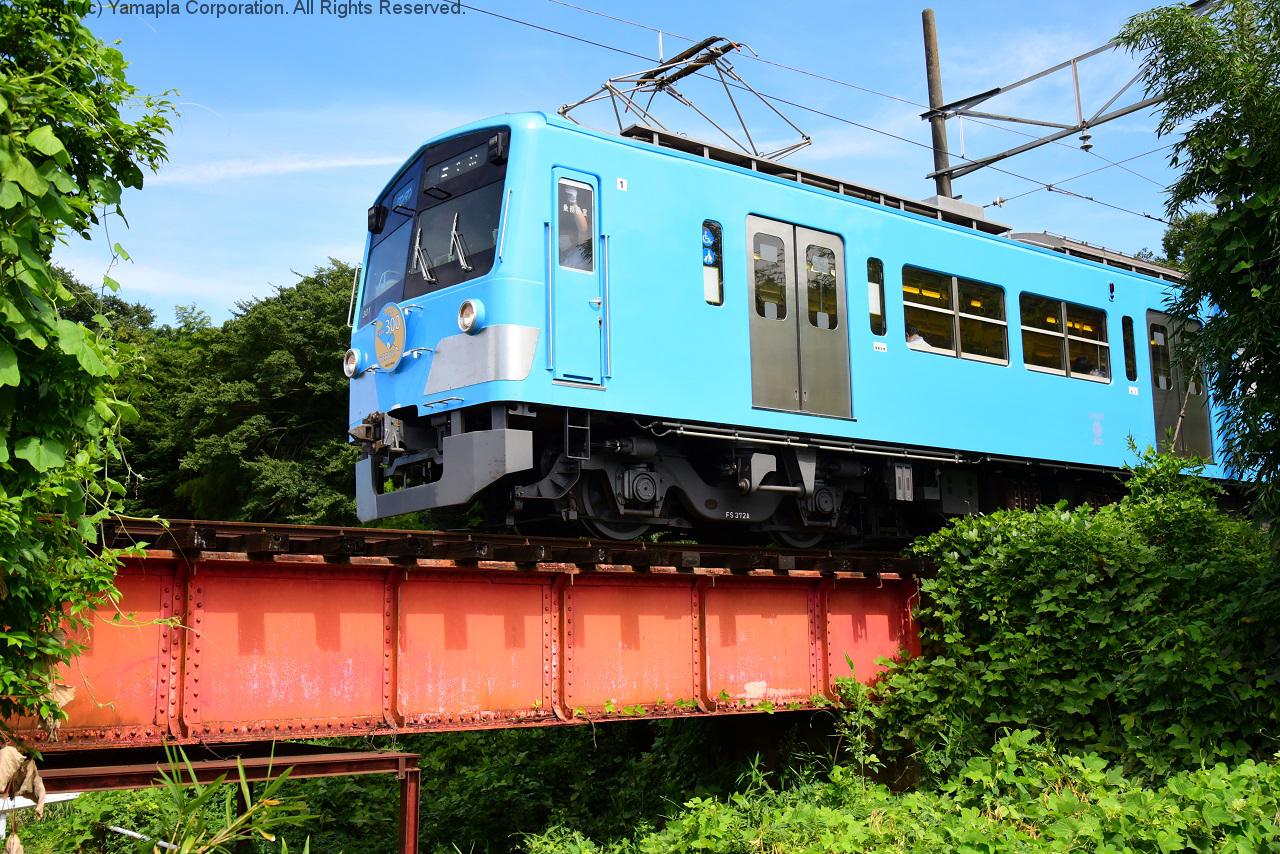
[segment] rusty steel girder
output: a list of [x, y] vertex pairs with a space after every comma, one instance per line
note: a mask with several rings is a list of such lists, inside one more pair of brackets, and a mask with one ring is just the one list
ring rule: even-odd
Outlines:
[[878, 658], [919, 651], [911, 611], [919, 585], [911, 575], [824, 568], [789, 571], [737, 567], [537, 563], [314, 554], [183, 551], [175, 548], [128, 560], [117, 579], [122, 601], [101, 609], [87, 637], [88, 647], [63, 673], [76, 690], [67, 722], [54, 737], [16, 721], [17, 729], [47, 752], [74, 748], [283, 739], [350, 734], [369, 735], [814, 708], [836, 699], [836, 679], [853, 676], [867, 682], [879, 672]]

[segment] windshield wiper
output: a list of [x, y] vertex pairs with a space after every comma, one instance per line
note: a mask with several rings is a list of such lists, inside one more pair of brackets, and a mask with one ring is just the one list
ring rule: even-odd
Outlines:
[[451, 252], [455, 250], [458, 256], [461, 269], [466, 272], [470, 272], [473, 268], [467, 257], [463, 242], [462, 236], [458, 230], [460, 212], [455, 212], [453, 217], [451, 229]]
[[415, 229], [415, 236], [413, 250], [414, 263], [420, 269], [425, 280], [430, 283], [434, 284], [438, 281], [431, 270], [431, 265], [428, 263], [429, 259], [421, 245], [421, 228], [420, 226]]

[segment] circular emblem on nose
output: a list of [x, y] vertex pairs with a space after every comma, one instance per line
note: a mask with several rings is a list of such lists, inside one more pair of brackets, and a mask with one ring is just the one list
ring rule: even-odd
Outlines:
[[386, 371], [394, 371], [398, 366], [404, 353], [406, 333], [405, 315], [398, 305], [392, 303], [385, 306], [375, 324], [374, 337], [376, 358], [380, 367]]

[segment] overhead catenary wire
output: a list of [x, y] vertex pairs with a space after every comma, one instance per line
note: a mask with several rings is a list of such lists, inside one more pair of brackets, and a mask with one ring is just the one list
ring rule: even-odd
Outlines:
[[[1058, 185], [1076, 180], [1112, 168], [1108, 165], [1095, 168], [1055, 182], [1045, 187], [1039, 187], [1031, 189], [1007, 198], [1001, 198], [984, 206], [1001, 205], [1043, 190], [1058, 191]], [[1169, 143], [1117, 161], [1114, 165], [1118, 165], [1149, 156], [1174, 147], [1178, 143]]]
[[[768, 59], [754, 53], [742, 55], [747, 60], [774, 67], [793, 73], [894, 101], [910, 106], [927, 110], [929, 105], [908, 98], [879, 90], [860, 84]], [[692, 37], [562, 0], [546, 0], [550, 3], [662, 35], [668, 35], [691, 43], [697, 40]], [[1116, 167], [1155, 186], [1164, 187], [1159, 181], [1122, 165], [1133, 157], [1114, 161], [1091, 149], [1083, 152], [1108, 164], [1107, 168]], [[1031, 139], [1036, 135], [1011, 127], [969, 116], [968, 120], [974, 124]], [[1077, 146], [1055, 139], [1051, 144], [1074, 151], [1082, 151]]]
[[[546, 33], [647, 62], [655, 62], [654, 58], [639, 53], [516, 17], [500, 13], [464, 2], [460, 4], [462, 8]], [[923, 149], [932, 150], [932, 146], [864, 123], [779, 96], [764, 92], [756, 92], [759, 96], [768, 100], [855, 127]], [[991, 165], [988, 169], [1037, 185], [1037, 189], [1046, 189], [1146, 219], [1168, 224], [1166, 220], [1148, 213], [1133, 210], [1099, 200], [1093, 197], [1055, 188], [1052, 184], [1008, 169]], [[973, 164], [974, 160], [949, 151], [949, 157]], [[733, 84], [728, 84], [737, 89], [744, 88]]]

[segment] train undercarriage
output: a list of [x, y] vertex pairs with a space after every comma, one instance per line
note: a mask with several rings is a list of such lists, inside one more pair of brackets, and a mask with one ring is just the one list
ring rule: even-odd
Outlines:
[[363, 449], [357, 469], [357, 503], [363, 520], [429, 509], [432, 525], [514, 528], [532, 533], [572, 533], [626, 540], [665, 530], [678, 537], [713, 536], [730, 540], [768, 539], [791, 548], [892, 544], [938, 528], [949, 517], [1010, 507], [1029, 508], [1047, 502], [1106, 503], [1123, 492], [1114, 471], [931, 449], [898, 447], [585, 410], [515, 404], [492, 404], [421, 417], [410, 411], [373, 414], [351, 433]]

